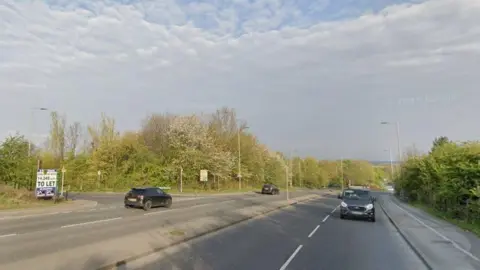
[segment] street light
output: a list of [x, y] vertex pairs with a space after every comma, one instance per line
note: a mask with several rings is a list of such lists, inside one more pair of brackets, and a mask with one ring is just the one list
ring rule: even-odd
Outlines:
[[383, 150], [386, 151], [390, 152], [389, 153], [390, 164], [391, 172], [391, 179], [390, 179], [392, 182], [394, 175], [394, 173], [393, 160], [391, 148]]
[[239, 126], [237, 131], [238, 147], [238, 170], [239, 186], [239, 190], [241, 190], [241, 180], [242, 176], [241, 175], [241, 144], [240, 135], [242, 130], [248, 129], [248, 127], [246, 126], [241, 127]]
[[[31, 114], [30, 118], [31, 124], [31, 133], [33, 133], [34, 117], [35, 110], [36, 111], [48, 111], [48, 108], [42, 107], [36, 107], [31, 109]], [[28, 156], [31, 156], [31, 141], [33, 136], [32, 136], [33, 134], [29, 135], [31, 136], [30, 140], [28, 140]]]
[[391, 125], [395, 124], [396, 126], [397, 143], [399, 159], [398, 161], [401, 162], [403, 156], [401, 151], [400, 134], [400, 123], [398, 121], [394, 123], [390, 122], [382, 121], [384, 122], [380, 122], [380, 124], [385, 125]]

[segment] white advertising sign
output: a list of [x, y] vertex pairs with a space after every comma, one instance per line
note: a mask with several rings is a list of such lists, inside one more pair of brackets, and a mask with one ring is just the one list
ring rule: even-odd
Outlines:
[[201, 170], [200, 173], [200, 181], [203, 182], [209, 181], [208, 180], [208, 170]]
[[58, 176], [57, 170], [47, 170], [46, 172], [43, 170], [38, 170], [37, 172], [36, 189], [36, 196], [39, 197], [54, 197], [57, 191], [57, 174]]

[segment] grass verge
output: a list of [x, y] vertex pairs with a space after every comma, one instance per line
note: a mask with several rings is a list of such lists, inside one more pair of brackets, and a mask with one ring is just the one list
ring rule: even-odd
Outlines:
[[60, 203], [68, 203], [68, 201], [59, 200], [58, 199], [56, 203], [54, 200], [47, 200], [37, 199], [32, 191], [29, 191], [25, 189], [16, 189], [10, 186], [0, 185], [0, 210], [23, 209], [28, 208], [47, 207], [57, 205]]
[[467, 231], [471, 232], [480, 237], [480, 224], [476, 223], [470, 223], [463, 220], [461, 220], [450, 217], [444, 213], [420, 203], [417, 202], [409, 203], [409, 204], [430, 214], [433, 216], [437, 217], [455, 225], [466, 231]]

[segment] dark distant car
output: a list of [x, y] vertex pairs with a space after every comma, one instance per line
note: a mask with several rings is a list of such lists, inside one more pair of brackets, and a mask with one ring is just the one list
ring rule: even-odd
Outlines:
[[264, 194], [278, 195], [280, 192], [279, 193], [279, 188], [272, 184], [266, 184], [264, 185], [263, 185], [261, 193]]
[[125, 195], [124, 202], [126, 208], [142, 208], [146, 211], [153, 207], [157, 207], [162, 206], [169, 208], [172, 204], [172, 197], [161, 189], [156, 187], [145, 187], [143, 188], [133, 188]]
[[347, 217], [354, 218], [358, 218], [367, 219], [375, 223], [375, 197], [372, 196], [370, 191], [365, 189], [354, 189], [350, 188], [348, 189], [344, 189], [342, 193], [338, 195], [338, 198], [343, 200], [340, 205], [340, 218], [343, 219]]

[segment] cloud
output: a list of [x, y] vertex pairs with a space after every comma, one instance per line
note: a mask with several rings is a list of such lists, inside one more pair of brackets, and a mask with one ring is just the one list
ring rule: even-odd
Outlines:
[[[87, 123], [96, 120], [102, 111], [114, 116], [122, 129], [136, 128], [141, 118], [148, 112], [187, 112], [210, 111], [224, 105], [235, 107], [256, 133], [268, 144], [280, 150], [297, 149], [299, 153], [328, 157], [348, 156], [374, 158], [384, 155], [383, 149], [394, 141], [394, 137], [376, 123], [385, 120], [398, 120], [402, 122], [402, 142], [426, 148], [434, 136], [445, 135], [465, 140], [471, 132], [480, 132], [480, 128], [472, 128], [468, 121], [475, 106], [473, 100], [480, 97], [478, 89], [480, 62], [480, 3], [476, 0], [440, 0], [398, 4], [379, 0], [369, 7], [362, 1], [347, 5], [350, 1], [321, 1], [316, 3], [272, 0], [215, 2], [155, 1], [7, 1], [0, 5], [0, 97], [6, 105], [0, 109], [5, 118], [0, 130], [18, 129], [27, 132], [31, 107], [40, 106], [64, 112], [69, 118]], [[456, 97], [447, 107], [431, 102], [406, 108], [399, 100], [423, 97], [450, 96], [453, 91]], [[45, 133], [48, 129], [48, 115], [37, 116], [36, 132]], [[453, 117], [454, 113], [467, 118]]]

